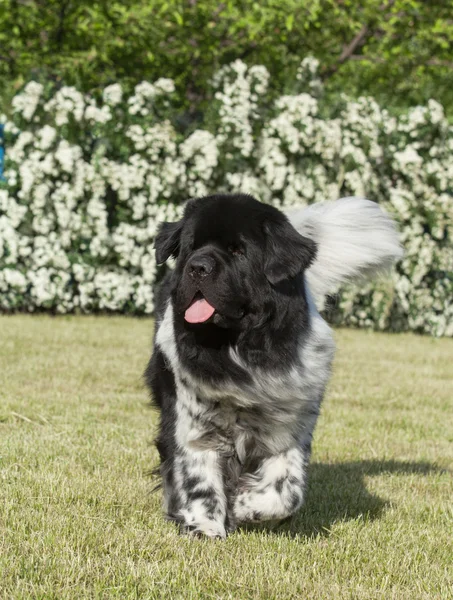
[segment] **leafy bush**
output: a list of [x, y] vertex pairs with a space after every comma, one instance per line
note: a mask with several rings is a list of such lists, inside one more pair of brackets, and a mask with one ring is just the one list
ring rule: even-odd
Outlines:
[[143, 79], [154, 80], [164, 73], [175, 81], [179, 100], [186, 106], [199, 109], [199, 103], [209, 99], [209, 82], [216, 70], [238, 58], [250, 64], [264, 64], [271, 75], [271, 86], [280, 93], [293, 78], [301, 57], [313, 53], [320, 62], [322, 78], [330, 91], [347, 90], [350, 95], [371, 94], [387, 105], [424, 103], [431, 97], [439, 98], [450, 109], [453, 105], [453, 25], [450, 2], [427, 2], [423, 0], [341, 0], [226, 0], [222, 2], [215, 0], [83, 0], [2, 0], [2, 16], [0, 22], [0, 88], [9, 81], [27, 81], [30, 77], [43, 81], [48, 79], [77, 87], [83, 91], [93, 91], [115, 82], [134, 85]]
[[4, 123], [7, 140], [7, 185], [0, 192], [0, 308], [4, 311], [45, 309], [60, 312], [104, 310], [145, 313], [153, 312], [153, 289], [158, 273], [152, 247], [158, 221], [178, 219], [185, 199], [218, 191], [243, 191], [281, 207], [361, 194], [381, 203], [399, 222], [406, 255], [393, 274], [393, 278], [358, 289], [343, 290], [331, 315], [333, 320], [359, 326], [396, 330], [408, 329], [438, 335], [453, 336], [453, 250], [451, 228], [453, 213], [453, 129], [446, 120], [441, 105], [434, 101], [393, 118], [371, 98], [341, 98], [329, 116], [321, 98], [323, 90], [316, 60], [308, 58], [301, 62], [293, 85], [294, 93], [275, 98], [269, 91], [270, 73], [262, 66], [247, 67], [241, 60], [220, 69], [211, 82], [212, 101], [203, 127], [182, 134], [178, 127], [178, 100], [173, 81], [168, 79], [140, 83], [129, 97], [118, 83], [105, 88], [100, 102], [70, 86], [54, 91], [32, 81], [12, 101], [13, 120]]

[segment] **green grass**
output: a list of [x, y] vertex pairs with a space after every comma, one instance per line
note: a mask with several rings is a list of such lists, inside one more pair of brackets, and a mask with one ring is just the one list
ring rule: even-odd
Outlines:
[[295, 519], [279, 528], [235, 532], [225, 542], [179, 538], [175, 526], [162, 520], [159, 494], [149, 494], [153, 483], [145, 473], [156, 464], [156, 452], [152, 445], [156, 415], [149, 408], [141, 377], [151, 346], [152, 321], [125, 318], [39, 317], [0, 317], [0, 598], [121, 598], [229, 598], [238, 599], [343, 598], [384, 599], [453, 598], [453, 479], [453, 340], [341, 330], [336, 332], [338, 349], [335, 371], [316, 434], [306, 505]]

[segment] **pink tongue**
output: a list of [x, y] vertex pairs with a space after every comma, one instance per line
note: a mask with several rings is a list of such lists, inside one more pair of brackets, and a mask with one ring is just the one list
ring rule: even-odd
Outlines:
[[208, 320], [212, 316], [216, 309], [208, 303], [206, 299], [202, 298], [193, 302], [185, 312], [185, 320], [190, 323], [202, 323]]

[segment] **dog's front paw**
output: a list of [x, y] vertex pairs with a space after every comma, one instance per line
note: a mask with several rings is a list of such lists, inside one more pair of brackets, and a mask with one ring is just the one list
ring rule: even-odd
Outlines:
[[214, 539], [226, 539], [226, 530], [224, 524], [215, 520], [206, 518], [202, 519], [196, 519], [190, 514], [184, 514], [187, 511], [183, 511], [183, 523], [181, 525], [181, 533], [193, 537], [206, 537]]
[[234, 507], [234, 515], [238, 523], [252, 522], [256, 523], [266, 519], [267, 506], [265, 501], [266, 499], [263, 494], [254, 492], [248, 490], [238, 493], [238, 494], [235, 500]]
[[280, 521], [289, 517], [295, 512], [302, 502], [302, 494], [301, 490], [294, 490], [289, 494], [282, 494], [276, 487], [267, 486], [262, 489], [258, 488], [246, 489], [239, 492], [235, 500], [234, 509], [234, 515], [238, 523], [256, 523], [266, 521]]

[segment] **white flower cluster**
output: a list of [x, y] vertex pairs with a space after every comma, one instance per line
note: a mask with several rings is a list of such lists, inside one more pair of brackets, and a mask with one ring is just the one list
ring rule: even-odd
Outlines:
[[115, 106], [121, 103], [123, 95], [123, 92], [121, 84], [118, 83], [107, 86], [103, 91], [102, 96], [104, 103], [110, 106]]
[[85, 108], [84, 96], [74, 87], [62, 87], [44, 106], [44, 111], [50, 113], [49, 117], [52, 119], [57, 126], [66, 125], [71, 117], [77, 122], [81, 121], [83, 117]]
[[248, 157], [252, 154], [254, 147], [254, 122], [258, 121], [260, 117], [258, 107], [260, 97], [266, 94], [268, 88], [269, 74], [263, 66], [255, 66], [248, 69], [243, 61], [237, 60], [229, 66], [223, 68], [214, 76], [213, 85], [217, 102], [218, 118], [217, 141], [227, 158], [233, 158], [237, 151], [243, 157]]
[[343, 290], [330, 315], [333, 320], [357, 326], [422, 332], [453, 337], [453, 132], [438, 102], [432, 101], [394, 118], [371, 98], [343, 99], [330, 119], [320, 101], [322, 88], [316, 59], [305, 58], [296, 74], [295, 93], [276, 97], [268, 89], [270, 76], [263, 66], [247, 67], [241, 60], [221, 69], [212, 82], [214, 100], [205, 116], [205, 124], [182, 135], [174, 125], [177, 115], [171, 105], [176, 87], [170, 79], [139, 83], [129, 97], [118, 83], [105, 88], [100, 101], [65, 86], [52, 94], [34, 81], [12, 100], [11, 121], [2, 116], [6, 140], [5, 184], [0, 189], [0, 311], [43, 310], [58, 312], [118, 311], [143, 314], [153, 312], [154, 286], [162, 272], [155, 262], [153, 245], [159, 222], [179, 219], [185, 199], [220, 191], [243, 191], [277, 206], [299, 205], [351, 195], [364, 195], [381, 203], [398, 221], [406, 253], [390, 280]]
[[319, 96], [323, 90], [323, 85], [318, 73], [319, 65], [319, 61], [313, 57], [307, 57], [302, 60], [296, 74], [296, 80], [306, 88], [312, 96]]
[[32, 81], [26, 85], [22, 94], [17, 94], [12, 100], [12, 108], [15, 113], [20, 113], [23, 119], [30, 122], [34, 115], [44, 89], [42, 84]]
[[128, 106], [129, 114], [132, 115], [148, 116], [152, 111], [155, 100], [162, 96], [172, 94], [175, 90], [174, 82], [171, 79], [161, 78], [153, 84], [149, 82], [145, 81], [142, 82], [135, 87], [135, 93], [128, 100]]

